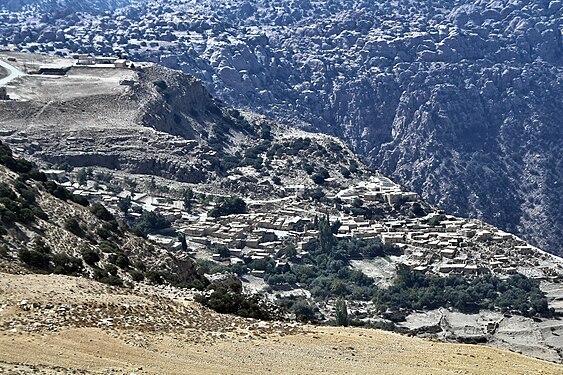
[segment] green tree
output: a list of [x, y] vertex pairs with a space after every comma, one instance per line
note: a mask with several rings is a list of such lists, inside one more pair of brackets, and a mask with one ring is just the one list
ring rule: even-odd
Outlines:
[[178, 236], [178, 240], [180, 241], [182, 250], [185, 251], [187, 251], [188, 247], [186, 239], [186, 237], [185, 233], [180, 233], [179, 231]]
[[194, 194], [192, 189], [190, 188], [186, 188], [183, 193], [183, 197], [184, 209], [190, 214], [193, 208], [194, 198]]
[[331, 226], [327, 218], [321, 218], [318, 223], [319, 236], [319, 240], [320, 244], [322, 250], [326, 252], [331, 252], [336, 242], [335, 238], [332, 232]]
[[82, 185], [86, 184], [86, 183], [88, 179], [88, 174], [86, 170], [87, 169], [81, 168], [77, 173], [76, 177], [79, 183]]
[[348, 326], [349, 324], [349, 320], [346, 301], [342, 298], [339, 298], [336, 303], [335, 309], [336, 311], [336, 322], [337, 326]]
[[122, 212], [126, 215], [127, 215], [129, 210], [131, 207], [132, 206], [131, 201], [129, 198], [120, 198], [117, 204], [117, 205]]
[[105, 221], [110, 221], [115, 219], [113, 215], [107, 210], [103, 204], [99, 203], [95, 203], [90, 207], [90, 211], [98, 218]]
[[214, 208], [209, 211], [209, 215], [213, 217], [217, 217], [234, 214], [241, 214], [246, 213], [247, 209], [246, 204], [244, 200], [238, 197], [228, 197], [224, 198], [221, 198]]
[[140, 230], [141, 232], [146, 234], [160, 230], [170, 227], [170, 223], [162, 214], [155, 212], [150, 212], [145, 210], [142, 214], [140, 219], [137, 225], [136, 224], [136, 229]]

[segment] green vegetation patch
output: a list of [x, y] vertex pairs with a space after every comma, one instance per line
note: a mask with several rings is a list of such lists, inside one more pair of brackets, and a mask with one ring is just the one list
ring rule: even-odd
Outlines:
[[213, 217], [217, 217], [229, 215], [234, 214], [242, 214], [247, 212], [247, 208], [246, 204], [244, 200], [238, 197], [226, 197], [224, 198], [220, 198], [215, 207], [209, 211], [209, 215]]
[[520, 314], [524, 316], [551, 316], [554, 312], [549, 308], [545, 294], [540, 290], [538, 281], [530, 279], [520, 274], [514, 275], [506, 279], [500, 279], [491, 275], [483, 275], [470, 280], [457, 276], [442, 277], [415, 272], [406, 266], [400, 264], [395, 284], [387, 289], [379, 291], [374, 299], [375, 305], [379, 312], [384, 313], [403, 312], [395, 316], [399, 318], [412, 310], [433, 309], [441, 307], [452, 307], [460, 311], [470, 313], [485, 309], [496, 310]]

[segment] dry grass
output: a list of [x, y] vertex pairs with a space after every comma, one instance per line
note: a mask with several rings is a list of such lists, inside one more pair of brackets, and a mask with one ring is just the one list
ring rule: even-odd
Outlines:
[[[147, 287], [137, 291], [110, 288], [84, 279], [56, 276], [0, 274], [0, 324], [3, 328], [0, 334], [0, 373], [103, 373], [182, 374], [196, 372], [202, 374], [321, 374], [440, 374], [563, 374], [563, 367], [509, 352], [480, 346], [438, 343], [381, 331], [364, 329], [300, 326], [267, 323], [215, 314], [191, 302], [169, 299], [170, 293]], [[108, 317], [123, 313], [116, 305], [142, 306], [142, 310], [131, 310], [136, 316], [136, 323], [128, 326], [117, 324], [103, 328], [90, 324], [74, 324], [73, 319], [85, 314], [101, 314]], [[39, 306], [45, 304], [64, 304], [84, 307], [84, 311], [64, 314], [49, 330], [29, 328], [46, 316]], [[149, 321], [164, 317], [168, 324], [158, 329]], [[19, 305], [25, 298], [30, 308], [24, 309]]]

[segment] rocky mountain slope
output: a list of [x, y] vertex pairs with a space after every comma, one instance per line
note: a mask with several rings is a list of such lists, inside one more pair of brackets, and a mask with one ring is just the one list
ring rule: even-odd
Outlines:
[[0, 142], [0, 250], [2, 271], [29, 273], [23, 266], [35, 272], [89, 277], [111, 285], [122, 286], [157, 274], [172, 283], [187, 284], [197, 283], [200, 278], [197, 274], [192, 259], [182, 254], [175, 255], [135, 234], [124, 223], [118, 224], [114, 216], [100, 204], [89, 205], [88, 201], [72, 194], [35, 169], [25, 160], [13, 157], [10, 149]]
[[325, 171], [337, 186], [360, 178], [368, 170], [342, 142], [332, 137], [304, 132], [269, 120], [253, 113], [244, 113], [226, 106], [211, 97], [200, 81], [191, 76], [152, 64], [142, 64], [133, 69], [112, 69], [71, 66], [75, 60], [16, 53], [3, 55], [5, 59], [11, 56], [17, 61], [11, 63], [22, 68], [30, 58], [42, 63], [60, 64], [71, 68], [64, 76], [28, 75], [19, 79], [8, 92], [15, 100], [0, 102], [0, 120], [3, 139], [35, 161], [55, 164], [64, 162], [75, 167], [95, 166], [132, 173], [163, 177], [181, 182], [205, 183], [209, 188], [264, 197], [274, 194], [282, 197], [286, 195], [283, 185], [302, 184], [312, 187], [318, 186], [313, 180], [314, 172]]
[[283, 1], [228, 1], [134, 2], [113, 12], [111, 17], [92, 17], [82, 14], [35, 23], [34, 12], [4, 14], [0, 20], [4, 44], [25, 50], [55, 53], [125, 53], [134, 59], [154, 61], [189, 72], [202, 79], [216, 97], [238, 107], [246, 107], [282, 120], [342, 137], [373, 165], [451, 213], [477, 217], [517, 234], [552, 252], [560, 251], [562, 228], [560, 155], [563, 148], [560, 121], [563, 113], [561, 17], [563, 10], [561, 2], [544, 0], [423, 2]]

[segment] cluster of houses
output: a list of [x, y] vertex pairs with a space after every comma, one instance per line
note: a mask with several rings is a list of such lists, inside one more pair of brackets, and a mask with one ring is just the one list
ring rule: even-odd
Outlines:
[[340, 191], [334, 196], [346, 202], [351, 202], [358, 198], [366, 202], [383, 201], [391, 205], [392, 205], [402, 200], [407, 201], [413, 201], [419, 198], [418, 193], [402, 191], [401, 187], [386, 177], [379, 175], [377, 176], [373, 176], [368, 180], [359, 182], [359, 183], [346, 189]]
[[[241, 263], [245, 260], [275, 260], [278, 267], [289, 267], [286, 251], [288, 246], [294, 248], [296, 258], [304, 257], [318, 242], [318, 233], [316, 221], [327, 213], [327, 208], [298, 198], [298, 192], [294, 198], [271, 201], [247, 201], [249, 213], [216, 217], [207, 215], [213, 204], [198, 210], [197, 214], [185, 212], [183, 201], [124, 190], [117, 193], [111, 192], [105, 185], [89, 181], [85, 184], [67, 182], [62, 184], [75, 194], [99, 201], [118, 212], [117, 205], [121, 199], [129, 199], [133, 205], [144, 210], [158, 212], [173, 224], [174, 229], [185, 237], [190, 255], [227, 264]], [[516, 268], [529, 263], [529, 269], [537, 271], [541, 268], [536, 257], [529, 257], [539, 251], [513, 235], [499, 230], [480, 221], [435, 213], [416, 218], [401, 217], [385, 220], [377, 220], [331, 211], [330, 221], [338, 220], [341, 224], [336, 235], [340, 239], [352, 238], [378, 239], [385, 244], [393, 244], [404, 250], [404, 262], [417, 271], [438, 273], [445, 275], [454, 274], [475, 275], [486, 272], [498, 274], [510, 274], [523, 271]], [[377, 176], [340, 191], [335, 195], [345, 202], [360, 199], [366, 202], [375, 201], [393, 205], [399, 200], [417, 200], [416, 194], [401, 191], [400, 187], [384, 177]], [[175, 236], [150, 236], [154, 240], [173, 249], [181, 249], [181, 243]], [[44, 171], [54, 177], [66, 171]], [[251, 274], [257, 276], [263, 275], [262, 271], [252, 270]], [[134, 210], [128, 214], [134, 217], [142, 215]], [[553, 276], [539, 272], [538, 277]], [[212, 249], [228, 249], [219, 253]]]
[[131, 68], [131, 63], [129, 60], [117, 57], [91, 56], [93, 55], [80, 54], [82, 55], [75, 55], [76, 63], [77, 66], [90, 66], [103, 67], [126, 68]]

